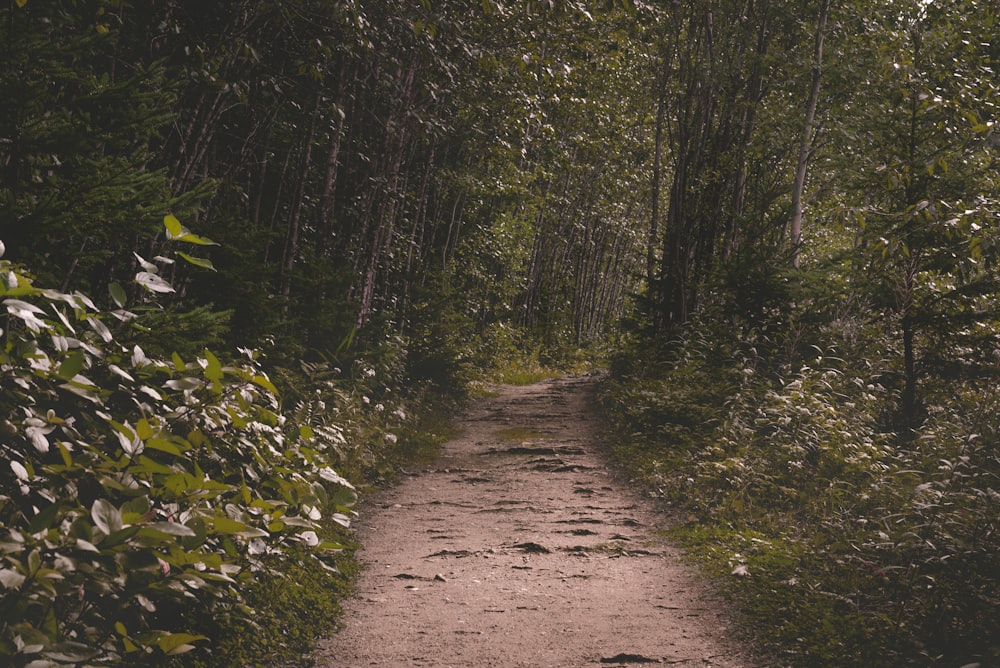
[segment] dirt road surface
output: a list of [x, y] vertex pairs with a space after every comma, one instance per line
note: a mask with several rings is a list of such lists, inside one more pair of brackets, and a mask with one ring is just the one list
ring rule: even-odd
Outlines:
[[439, 460], [375, 498], [364, 511], [359, 532], [364, 548], [359, 555], [366, 567], [358, 584], [357, 597], [346, 604], [344, 630], [325, 641], [314, 658], [317, 666], [345, 668], [376, 666], [489, 667], [550, 667], [668, 665], [738, 668], [762, 665], [746, 653], [729, 631], [724, 601], [705, 586], [661, 535], [664, 521], [636, 491], [610, 471], [595, 437], [596, 421], [592, 405], [593, 377], [567, 377], [523, 387], [501, 386], [497, 395], [477, 402], [456, 419], [462, 435], [446, 444]]

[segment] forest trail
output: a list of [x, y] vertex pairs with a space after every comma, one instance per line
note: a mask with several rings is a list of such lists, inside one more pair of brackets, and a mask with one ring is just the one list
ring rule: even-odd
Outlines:
[[367, 666], [502, 667], [669, 665], [733, 668], [759, 665], [729, 632], [725, 601], [705, 586], [661, 535], [665, 518], [609, 469], [594, 434], [598, 425], [592, 405], [594, 377], [568, 377], [521, 387], [503, 385], [495, 396], [478, 401], [455, 420], [462, 434], [446, 444], [435, 463], [374, 498], [364, 511], [359, 530], [364, 547], [359, 556], [366, 567], [358, 583], [357, 596], [345, 604], [345, 628], [322, 644], [315, 657], [316, 666], [346, 668]]

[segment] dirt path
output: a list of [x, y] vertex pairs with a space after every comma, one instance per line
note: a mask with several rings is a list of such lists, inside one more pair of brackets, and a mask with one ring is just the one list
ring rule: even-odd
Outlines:
[[656, 530], [662, 521], [642, 499], [608, 471], [594, 438], [595, 423], [590, 404], [594, 379], [570, 377], [523, 387], [500, 387], [499, 395], [479, 402], [457, 419], [463, 435], [445, 445], [436, 464], [389, 490], [365, 510], [360, 531], [365, 548], [359, 556], [367, 566], [359, 582], [358, 597], [346, 604], [346, 629], [325, 642], [316, 656], [316, 665], [332, 668], [371, 666], [491, 666], [514, 667], [663, 664], [736, 668], [757, 665], [736, 647], [727, 630], [724, 602], [705, 588]]

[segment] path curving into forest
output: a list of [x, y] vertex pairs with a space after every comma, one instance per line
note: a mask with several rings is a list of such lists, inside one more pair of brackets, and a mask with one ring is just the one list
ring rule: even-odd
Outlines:
[[363, 571], [355, 598], [345, 604], [345, 629], [323, 642], [315, 657], [317, 666], [347, 668], [370, 666], [503, 667], [670, 665], [734, 668], [760, 665], [735, 641], [728, 627], [725, 602], [681, 562], [680, 552], [662, 539], [663, 516], [609, 469], [595, 435], [597, 422], [592, 405], [594, 377], [560, 378], [523, 387], [503, 386], [497, 395], [477, 402], [456, 419], [462, 435], [446, 444], [438, 461], [369, 502], [360, 526]]

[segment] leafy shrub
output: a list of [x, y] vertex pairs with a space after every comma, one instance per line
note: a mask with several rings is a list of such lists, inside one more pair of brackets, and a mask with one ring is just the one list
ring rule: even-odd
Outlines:
[[[886, 407], [898, 402], [897, 389], [881, 384], [886, 370], [876, 367], [877, 354], [856, 348], [848, 359], [815, 353], [793, 374], [761, 371], [746, 342], [726, 344], [706, 338], [687, 337], [664, 364], [635, 358], [619, 366], [630, 371], [605, 385], [604, 400], [612, 422], [615, 451], [621, 461], [689, 519], [674, 532], [712, 572], [723, 577], [748, 614], [755, 639], [763, 640], [791, 666], [993, 665], [1000, 656], [999, 538], [1000, 530], [998, 394], [991, 378], [925, 384], [928, 419], [906, 439], [885, 430]], [[729, 572], [748, 573], [750, 577], [729, 577]]]
[[[205, 645], [210, 638], [184, 625], [180, 611], [198, 608], [252, 621], [253, 613], [241, 595], [241, 582], [306, 547], [317, 563], [328, 563], [343, 545], [323, 539], [322, 517], [346, 526], [355, 497], [352, 486], [332, 468], [342, 437], [334, 430], [291, 420], [281, 412], [276, 389], [251, 350], [227, 364], [207, 350], [193, 359], [151, 357], [138, 345], [123, 347], [114, 332], [135, 319], [128, 310], [103, 311], [84, 295], [35, 287], [26, 272], [0, 259], [0, 297], [6, 311], [0, 353], [0, 547], [0, 652], [4, 665], [37, 667], [67, 664], [120, 662], [146, 665]], [[137, 281], [153, 294], [170, 290], [154, 264], [144, 262]], [[173, 238], [185, 241], [186, 229], [166, 223]]]

